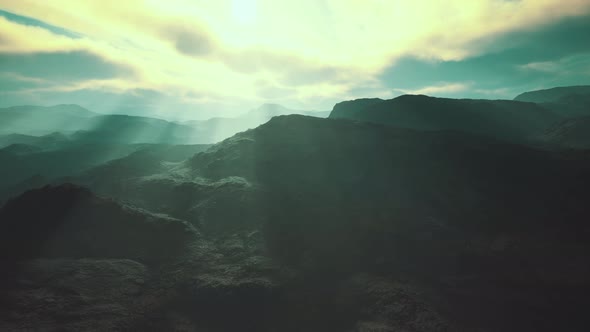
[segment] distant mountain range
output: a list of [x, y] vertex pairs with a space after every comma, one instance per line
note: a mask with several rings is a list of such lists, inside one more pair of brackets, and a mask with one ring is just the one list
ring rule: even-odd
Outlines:
[[[208, 120], [173, 122], [148, 117], [121, 115], [103, 115], [94, 113], [76, 105], [59, 105], [50, 107], [22, 106], [0, 109], [0, 147], [15, 143], [25, 144], [36, 139], [13, 135], [44, 136], [58, 132], [76, 143], [112, 143], [207, 144], [218, 142], [236, 133], [253, 128], [278, 115], [300, 114], [323, 117], [352, 119], [420, 130], [459, 130], [517, 142], [525, 142], [541, 138], [544, 132], [563, 120], [579, 117], [590, 116], [590, 86], [577, 86], [527, 92], [516, 97], [514, 101], [502, 100], [480, 100], [437, 98], [426, 96], [405, 95], [390, 100], [374, 99], [359, 99], [336, 104], [331, 112], [313, 112], [289, 109], [277, 104], [266, 104], [234, 118], [212, 118]], [[53, 138], [45, 136], [44, 140]]]
[[209, 120], [197, 121], [190, 121], [181, 123], [146, 117], [114, 114], [108, 115], [94, 113], [76, 105], [58, 105], [49, 107], [31, 106], [19, 106], [0, 109], [0, 147], [16, 143], [22, 144], [27, 141], [24, 137], [6, 136], [16, 134], [34, 136], [44, 136], [58, 132], [69, 137], [77, 143], [147, 143], [170, 144], [204, 144], [215, 143], [236, 133], [260, 125], [276, 115], [297, 114], [304, 114], [327, 117], [328, 112], [312, 112], [293, 110], [274, 104], [266, 104], [243, 115], [233, 118], [213, 118]]
[[[289, 109], [277, 104], [266, 104], [234, 118], [213, 118], [208, 120], [177, 123], [154, 118], [122, 115], [103, 115], [94, 113], [76, 105], [61, 105], [50, 107], [22, 106], [0, 109], [0, 146], [0, 158], [5, 162], [4, 170], [0, 176], [0, 183], [11, 193], [46, 180], [79, 173], [146, 148], [140, 144], [162, 145], [217, 142], [242, 131], [256, 127], [274, 117], [293, 113], [325, 117], [328, 112], [310, 112]], [[375, 99], [361, 99], [337, 103], [329, 115], [329, 119], [347, 119], [423, 131], [447, 130], [464, 132], [510, 142], [549, 148], [563, 147], [581, 149], [589, 147], [590, 118], [590, 86], [578, 86], [528, 92], [516, 97], [516, 101], [500, 100], [480, 100], [437, 98], [418, 95], [406, 95], [389, 100]], [[157, 163], [158, 154], [155, 154], [153, 163]]]

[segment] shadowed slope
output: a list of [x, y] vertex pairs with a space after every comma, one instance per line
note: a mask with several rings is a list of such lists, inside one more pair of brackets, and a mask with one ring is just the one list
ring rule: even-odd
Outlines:
[[[237, 175], [261, 185], [260, 200], [266, 202], [263, 216], [266, 242], [272, 254], [279, 260], [303, 269], [317, 277], [338, 278], [352, 271], [370, 271], [427, 283], [449, 315], [467, 325], [493, 327], [502, 331], [554, 330], [569, 316], [572, 331], [585, 325], [580, 308], [590, 288], [586, 280], [590, 272], [582, 262], [589, 256], [588, 237], [590, 211], [585, 203], [590, 197], [590, 190], [583, 184], [590, 180], [589, 161], [585, 154], [556, 154], [458, 132], [421, 132], [342, 120], [318, 119], [299, 116], [275, 117], [260, 128], [239, 134], [192, 158], [187, 164], [195, 177], [218, 179]], [[554, 301], [565, 301], [569, 298], [571, 304], [556, 310]], [[545, 298], [550, 291], [556, 298]]]
[[556, 114], [564, 118], [585, 117], [590, 115], [590, 86], [573, 86], [569, 87], [559, 87], [550, 89], [527, 92], [520, 95], [515, 98], [516, 101], [534, 102], [552, 111]]
[[525, 92], [517, 96], [514, 100], [528, 102], [541, 103], [556, 102], [565, 98], [572, 95], [586, 95], [590, 94], [590, 86], [572, 86], [568, 87], [559, 87], [548, 89]]
[[533, 103], [502, 100], [478, 100], [437, 98], [420, 95], [405, 95], [389, 100], [368, 99], [345, 102], [336, 105], [329, 118], [342, 118], [384, 124], [402, 128], [408, 128], [420, 130], [457, 130], [512, 141], [524, 141], [530, 136], [546, 128], [559, 119], [557, 115]]
[[179, 220], [159, 215], [154, 215], [142, 210], [119, 205], [113, 201], [96, 197], [87, 189], [67, 184], [55, 187], [45, 187], [27, 192], [16, 198], [7, 201], [0, 211], [0, 257], [5, 260], [42, 257], [55, 258], [63, 257], [68, 258], [94, 257], [101, 258], [128, 258], [146, 262], [154, 262], [181, 253], [189, 241], [196, 239], [197, 233], [195, 229], [186, 223]]

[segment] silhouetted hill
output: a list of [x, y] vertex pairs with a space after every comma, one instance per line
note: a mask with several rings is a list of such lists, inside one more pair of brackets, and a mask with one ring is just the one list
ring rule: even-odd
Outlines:
[[0, 149], [0, 161], [4, 165], [3, 170], [0, 174], [0, 200], [8, 196], [17, 194], [23, 191], [37, 187], [42, 184], [53, 183], [63, 178], [71, 178], [84, 173], [88, 183], [99, 174], [104, 174], [100, 178], [106, 181], [107, 177], [114, 181], [121, 181], [129, 177], [135, 177], [141, 174], [161, 172], [166, 163], [182, 161], [192, 155], [207, 148], [207, 145], [162, 145], [140, 144], [86, 144], [73, 140], [69, 140], [64, 147], [46, 150], [33, 146], [16, 144]]
[[142, 210], [119, 205], [113, 201], [96, 197], [87, 189], [66, 184], [55, 187], [45, 187], [29, 191], [7, 202], [0, 210], [0, 257], [4, 260], [44, 257], [53, 258], [79, 258], [84, 257], [107, 258], [129, 258], [145, 262], [156, 261], [179, 253], [189, 242], [196, 240], [197, 232], [193, 227], [182, 221], [159, 215], [154, 215]]
[[338, 118], [349, 118], [356, 117], [357, 113], [369, 107], [382, 102], [385, 100], [378, 98], [363, 98], [349, 101], [345, 101], [338, 103], [334, 106], [332, 111], [329, 117]]
[[200, 134], [192, 127], [159, 119], [145, 117], [121, 115], [103, 115], [90, 118], [85, 128], [82, 128], [71, 136], [71, 138], [80, 142], [91, 143], [115, 143], [134, 144], [138, 143], [179, 144], [197, 143], [200, 139]]
[[0, 149], [0, 163], [2, 167], [0, 174], [0, 200], [8, 195], [17, 194], [22, 190], [32, 188], [23, 185], [27, 183], [29, 178], [34, 177], [50, 180], [59, 177], [75, 175], [80, 173], [87, 169], [117, 158], [125, 156], [143, 147], [139, 145], [117, 144], [73, 144], [68, 140], [64, 146], [47, 149], [38, 146], [26, 145], [13, 145]]
[[264, 104], [259, 107], [251, 110], [241, 115], [234, 117], [218, 117], [200, 121], [189, 121], [184, 123], [196, 128], [195, 131], [199, 133], [202, 138], [199, 143], [216, 143], [233, 135], [239, 132], [254, 128], [266, 122], [275, 116], [294, 114], [303, 114], [318, 117], [328, 117], [329, 112], [307, 111], [290, 109], [277, 104]]
[[28, 154], [41, 152], [43, 149], [37, 146], [17, 143], [15, 143], [2, 148], [0, 151], [6, 152], [10, 154], [17, 155], [26, 155]]
[[390, 100], [364, 99], [337, 104], [331, 114], [329, 118], [342, 118], [390, 125], [395, 127], [422, 130], [456, 130], [513, 141], [524, 141], [531, 135], [538, 133], [560, 119], [557, 115], [533, 103], [529, 103], [501, 100], [479, 100], [438, 98], [419, 95], [405, 95]]
[[65, 132], [78, 130], [86, 124], [87, 120], [98, 114], [92, 112], [77, 105], [57, 105], [52, 107], [32, 106], [17, 106], [0, 109], [0, 134], [9, 134], [16, 133], [28, 135], [46, 135], [58, 131]]

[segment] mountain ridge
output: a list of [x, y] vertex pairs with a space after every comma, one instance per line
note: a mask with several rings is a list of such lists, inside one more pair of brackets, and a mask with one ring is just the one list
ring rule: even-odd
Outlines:
[[562, 98], [574, 94], [590, 94], [590, 85], [580, 85], [576, 86], [567, 86], [557, 87], [546, 89], [537, 90], [529, 91], [522, 93], [515, 97], [514, 100], [519, 101], [525, 101], [539, 103], [554, 102], [558, 101]]
[[422, 95], [404, 95], [389, 100], [373, 99], [364, 99], [337, 104], [330, 115], [330, 118], [345, 118], [360, 121], [365, 121], [420, 130], [459, 130], [513, 141], [524, 142], [532, 135], [545, 129], [560, 119], [558, 115], [534, 103], [505, 100], [464, 99], [439, 98]]

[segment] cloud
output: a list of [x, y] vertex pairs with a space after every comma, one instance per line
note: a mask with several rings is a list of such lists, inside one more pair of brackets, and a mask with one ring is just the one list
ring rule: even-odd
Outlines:
[[95, 55], [84, 52], [56, 52], [52, 53], [10, 54], [0, 54], [0, 72], [14, 72], [24, 76], [32, 77], [37, 76], [49, 81], [60, 81], [64, 82], [75, 81], [86, 79], [101, 79], [122, 76], [133, 78], [134, 73], [131, 69], [125, 66], [111, 63]]
[[[101, 59], [96, 64], [106, 63], [105, 72], [117, 67], [115, 75], [104, 76], [84, 70], [87, 75], [80, 81], [75, 77], [63, 84], [62, 90], [79, 89], [130, 93], [136, 89], [159, 91], [165, 96], [180, 99], [188, 105], [206, 100], [211, 104], [233, 103], [237, 107], [251, 107], [279, 94], [285, 103], [328, 108], [328, 103], [339, 98], [358, 97], [361, 91], [382, 94], [394, 87], [411, 90], [443, 88], [443, 82], [453, 85], [458, 93], [457, 84], [479, 80], [478, 75], [493, 75], [494, 68], [477, 67], [472, 76], [467, 69], [461, 69], [457, 80], [450, 80], [442, 69], [435, 69], [435, 78], [425, 82], [410, 77], [413, 73], [409, 70], [407, 79], [415, 83], [405, 85], [382, 78], [391, 74], [393, 68], [414, 59], [418, 62], [452, 64], [485, 57], [485, 52], [501, 53], [512, 41], [503, 41], [499, 47], [495, 41], [519, 32], [539, 30], [550, 23], [582, 16], [590, 12], [590, 3], [586, 0], [463, 1], [459, 0], [440, 1], [324, 0], [303, 0], [295, 2], [260, 0], [239, 3], [235, 1], [197, 1], [189, 0], [149, 1], [129, 0], [106, 6], [104, 1], [82, 1], [66, 0], [44, 1], [23, 0], [19, 1], [0, 0], [0, 54], [58, 54], [65, 60], [68, 53], [89, 55]], [[552, 59], [534, 59], [528, 62], [548, 61]], [[248, 13], [241, 17], [236, 13]], [[493, 87], [472, 87], [484, 89]]]
[[[454, 97], [489, 98], [511, 98], [520, 93], [528, 90], [558, 86], [588, 84], [590, 80], [589, 72], [590, 62], [590, 44], [584, 40], [590, 33], [590, 16], [580, 16], [546, 24], [537, 28], [514, 32], [493, 38], [494, 43], [480, 48], [481, 54], [458, 60], [443, 61], [416, 57], [406, 57], [396, 61], [378, 76], [383, 85], [407, 91], [417, 90], [437, 82], [459, 83], [472, 82], [468, 90], [447, 94]], [[486, 41], [479, 44], [486, 45]]]
[[538, 72], [547, 74], [548, 73], [563, 76], [569, 75], [570, 76], [586, 77], [590, 82], [590, 77], [588, 73], [590, 69], [590, 52], [586, 53], [582, 53], [571, 56], [568, 56], [551, 61], [530, 62], [519, 66], [518, 68], [524, 71]]
[[460, 92], [466, 91], [470, 86], [472, 84], [464, 83], [441, 83], [432, 86], [428, 86], [413, 90], [393, 89], [394, 91], [398, 91], [407, 94], [413, 94], [434, 95], [434, 96]]
[[163, 33], [164, 38], [169, 39], [179, 53], [191, 56], [201, 56], [208, 55], [215, 50], [216, 46], [211, 37], [205, 32], [193, 26], [174, 25], [172, 26], [166, 27]]
[[73, 38], [81, 37], [80, 35], [72, 31], [61, 28], [57, 26], [51, 25], [39, 20], [33, 18], [16, 15], [9, 12], [4, 11], [0, 9], [0, 16], [6, 19], [23, 25], [39, 27], [49, 31], [55, 34], [67, 36]]
[[0, 72], [0, 91], [7, 93], [28, 89], [32, 89], [47, 85], [47, 81], [41, 78], [24, 76], [18, 73], [7, 71], [3, 71], [5, 72]]

